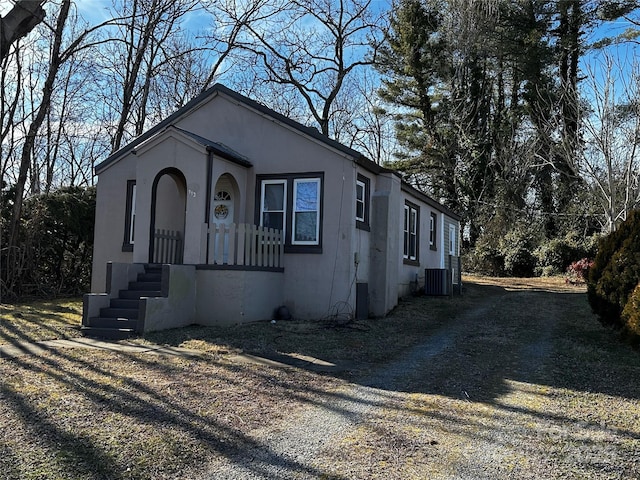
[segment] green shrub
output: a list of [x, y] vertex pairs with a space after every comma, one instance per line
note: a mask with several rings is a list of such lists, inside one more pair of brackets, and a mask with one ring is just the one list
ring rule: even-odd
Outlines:
[[465, 255], [463, 260], [463, 264], [466, 270], [477, 274], [493, 276], [501, 276], [505, 275], [504, 268], [504, 259], [498, 249], [489, 244], [484, 238], [480, 238], [476, 245], [476, 247]]
[[625, 333], [633, 343], [638, 344], [640, 341], [640, 284], [638, 284], [633, 291], [622, 312], [622, 317]]
[[519, 225], [510, 230], [505, 236], [500, 239], [499, 246], [499, 250], [504, 259], [504, 271], [506, 275], [520, 277], [530, 277], [534, 275], [535, 259], [533, 252], [535, 248], [535, 244], [534, 240], [535, 236], [531, 229], [523, 225]]
[[495, 218], [483, 230], [476, 243], [475, 248], [468, 252], [464, 259], [465, 268], [469, 271], [480, 274], [496, 276], [513, 276], [528, 277], [533, 275], [535, 266], [535, 258], [533, 254], [539, 238], [538, 229], [533, 225], [521, 220], [512, 225], [503, 218]]
[[565, 273], [572, 263], [583, 258], [593, 258], [597, 250], [597, 236], [582, 237], [573, 231], [561, 238], [556, 238], [546, 241], [537, 247], [534, 252], [536, 259], [536, 266], [535, 271], [536, 275], [544, 276], [557, 275]]
[[[6, 249], [2, 252], [3, 276], [3, 295], [10, 298], [31, 297], [47, 297], [63, 295], [77, 295], [87, 291], [90, 286], [91, 264], [95, 210], [95, 188], [65, 187], [50, 193], [33, 196], [25, 200], [18, 232], [18, 243], [9, 262]], [[7, 239], [2, 239], [6, 246]]]
[[640, 281], [640, 211], [634, 211], [629, 214], [627, 220], [621, 224], [615, 232], [601, 239], [598, 250], [593, 266], [589, 269], [588, 284], [588, 299], [593, 310], [600, 318], [603, 323], [617, 327], [623, 327], [621, 315], [633, 290]]

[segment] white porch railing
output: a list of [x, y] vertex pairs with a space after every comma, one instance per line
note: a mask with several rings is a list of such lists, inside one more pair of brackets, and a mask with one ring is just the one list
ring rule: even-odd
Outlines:
[[180, 232], [176, 231], [161, 229], [156, 229], [154, 234], [153, 243], [154, 241], [152, 263], [182, 264], [183, 260], [183, 241]]
[[213, 223], [208, 225], [206, 238], [208, 255], [206, 264], [259, 267], [282, 268], [283, 264], [284, 243], [281, 231], [249, 224], [217, 224]]

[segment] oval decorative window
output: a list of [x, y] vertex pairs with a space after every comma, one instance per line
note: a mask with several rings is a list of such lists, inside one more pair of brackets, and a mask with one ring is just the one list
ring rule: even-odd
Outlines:
[[217, 219], [223, 219], [227, 217], [229, 213], [228, 207], [225, 205], [220, 204], [222, 205], [217, 205], [214, 210], [214, 214]]

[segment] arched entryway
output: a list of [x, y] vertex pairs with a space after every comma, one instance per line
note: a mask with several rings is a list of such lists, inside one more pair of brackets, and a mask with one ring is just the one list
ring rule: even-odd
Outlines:
[[214, 242], [218, 242], [218, 238], [219, 232], [224, 232], [223, 253], [223, 262], [227, 264], [229, 247], [228, 229], [231, 224], [238, 223], [239, 213], [239, 190], [236, 181], [232, 175], [225, 173], [218, 178], [214, 190], [212, 214], [211, 223], [225, 226], [224, 231], [219, 228], [215, 230], [216, 232]]
[[187, 193], [186, 180], [181, 171], [175, 168], [167, 168], [158, 173], [154, 180], [152, 187], [151, 220], [150, 230], [149, 263], [162, 263], [181, 264], [183, 260], [184, 248], [184, 235]]

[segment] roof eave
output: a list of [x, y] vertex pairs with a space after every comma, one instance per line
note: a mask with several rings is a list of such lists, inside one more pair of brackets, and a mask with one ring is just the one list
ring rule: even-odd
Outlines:
[[432, 207], [437, 209], [451, 218], [457, 221], [461, 220], [460, 216], [436, 200], [430, 197], [426, 194], [417, 189], [404, 180], [402, 180], [401, 186], [402, 190], [415, 196]]
[[253, 164], [249, 161], [243, 158], [238, 157], [233, 155], [226, 151], [214, 145], [208, 145], [206, 148], [208, 152], [212, 153], [224, 159], [243, 167], [248, 168], [252, 168]]

